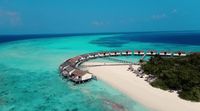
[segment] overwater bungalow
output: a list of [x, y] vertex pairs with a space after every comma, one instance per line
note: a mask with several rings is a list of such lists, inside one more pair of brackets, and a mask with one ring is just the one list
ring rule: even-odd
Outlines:
[[89, 54], [83, 54], [85, 55], [81, 55], [81, 60], [88, 60], [89, 58]]
[[127, 55], [132, 55], [132, 51], [126, 51]]
[[94, 53], [94, 57], [96, 58], [99, 57], [99, 53]]
[[91, 59], [95, 58], [95, 53], [92, 53], [88, 54], [88, 57]]
[[81, 56], [77, 56], [77, 57], [72, 58], [68, 60], [68, 63], [71, 65], [69, 66], [75, 67], [79, 66], [78, 65], [86, 60], [85, 58]]
[[126, 55], [126, 51], [122, 51], [121, 53], [122, 55]]
[[65, 70], [66, 68], [70, 66], [71, 65], [63, 65], [65, 66], [60, 66], [61, 71], [62, 70]]
[[64, 64], [64, 63], [60, 65], [59, 68], [61, 71], [65, 65]]
[[158, 54], [161, 56], [171, 56], [173, 54], [171, 52], [167, 51], [162, 51]]
[[106, 56], [110, 56], [110, 53], [108, 52], [104, 52], [105, 57]]
[[145, 54], [144, 51], [136, 50], [134, 51], [134, 55], [144, 55]]
[[99, 55], [99, 57], [104, 57], [104, 55], [105, 57], [104, 52], [100, 52]]
[[74, 70], [75, 72], [75, 68], [74, 68], [70, 66], [66, 67], [62, 72], [62, 75], [65, 77], [69, 77], [73, 72]]
[[186, 53], [182, 51], [178, 51], [178, 52], [173, 53], [173, 56], [186, 56], [187, 54]]
[[122, 51], [122, 55], [132, 55], [132, 51], [126, 50], [128, 51]]
[[116, 52], [109, 52], [109, 55], [112, 56], [116, 56]]
[[152, 51], [154, 50], [150, 51], [147, 51], [146, 55], [152, 56], [157, 54], [157, 51]]
[[75, 66], [79, 61], [80, 63], [80, 58], [76, 57], [74, 58], [72, 58], [68, 60], [68, 62], [71, 66]]
[[64, 63], [60, 65], [59, 69], [62, 70], [66, 67], [71, 65], [66, 61]]
[[79, 83], [90, 80], [90, 78], [91, 80], [93, 76], [92, 75], [92, 74], [87, 73], [87, 72], [76, 69], [76, 70], [72, 72], [71, 76], [71, 80], [77, 83]]
[[115, 51], [115, 52], [117, 56], [121, 55], [121, 52], [117, 51]]

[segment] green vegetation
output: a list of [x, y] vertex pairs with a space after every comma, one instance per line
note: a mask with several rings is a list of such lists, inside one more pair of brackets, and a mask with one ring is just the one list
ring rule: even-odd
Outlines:
[[200, 54], [195, 53], [197, 54], [192, 54], [185, 57], [170, 58], [166, 58], [158, 56], [152, 57], [147, 63], [142, 65], [142, 68], [146, 74], [148, 74], [154, 77], [155, 77], [155, 80], [149, 84], [153, 85], [152, 86], [160, 88], [166, 90], [173, 90], [178, 91], [179, 97], [180, 97], [187, 100], [196, 101], [200, 102]]

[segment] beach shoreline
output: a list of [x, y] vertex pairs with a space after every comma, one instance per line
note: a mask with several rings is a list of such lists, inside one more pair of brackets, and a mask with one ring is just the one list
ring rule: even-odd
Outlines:
[[[136, 74], [132, 72], [127, 70], [129, 66], [127, 65], [124, 65], [120, 66], [105, 66], [91, 67], [87, 67], [87, 70], [95, 75], [99, 79], [107, 83], [113, 87], [117, 89], [139, 103], [154, 111], [199, 111], [200, 105], [200, 103], [187, 101], [180, 98], [178, 96], [175, 92], [173, 93], [168, 92], [170, 91], [166, 91], [156, 88], [152, 87], [149, 83], [144, 80], [144, 78], [136, 77]], [[83, 64], [86, 65], [101, 65], [105, 64], [105, 63], [99, 62], [87, 62]], [[137, 65], [133, 65], [133, 68], [136, 69], [141, 66]], [[114, 64], [112, 63], [106, 63], [107, 64]]]

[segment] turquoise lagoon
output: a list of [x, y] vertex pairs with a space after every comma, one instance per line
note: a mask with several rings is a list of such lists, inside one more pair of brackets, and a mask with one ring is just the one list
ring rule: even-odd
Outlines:
[[[136, 41], [126, 42], [120, 43], [119, 41], [112, 39], [117, 35], [85, 35], [83, 36], [78, 36], [55, 38], [48, 38], [38, 39], [24, 40], [5, 43], [0, 44], [0, 111], [113, 111], [117, 110], [122, 111], [150, 111], [150, 110], [136, 101], [131, 99], [117, 90], [113, 88], [107, 84], [101, 81], [96, 81], [94, 80], [88, 83], [76, 86], [75, 86], [70, 82], [64, 79], [59, 75], [58, 68], [61, 63], [65, 60], [69, 58], [80, 54], [92, 52], [96, 51], [111, 50], [137, 49], [144, 50], [152, 49], [159, 50], [175, 50], [196, 51], [200, 51], [200, 45], [165, 43], [156, 43]], [[133, 57], [123, 57], [120, 59], [126, 59], [136, 61], [140, 58], [132, 56]], [[112, 47], [112, 43], [116, 45]], [[121, 34], [116, 36], [122, 36]], [[108, 44], [101, 44], [106, 43]]]

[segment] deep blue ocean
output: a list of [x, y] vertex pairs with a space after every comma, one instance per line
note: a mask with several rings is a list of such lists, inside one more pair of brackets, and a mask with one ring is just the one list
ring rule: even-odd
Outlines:
[[110, 45], [110, 47], [117, 47], [124, 44], [134, 41], [141, 42], [162, 43], [184, 44], [187, 45], [200, 45], [200, 31], [189, 31], [183, 32], [185, 31], [181, 31], [179, 32], [141, 32], [123, 33], [97, 33], [89, 34], [91, 33], [81, 34], [39, 34], [21, 35], [0, 35], [0, 43], [12, 41], [29, 39], [46, 38], [65, 37], [79, 36], [90, 35], [100, 35], [119, 34], [123, 34], [121, 35], [117, 35], [113, 37], [107, 38], [106, 37], [92, 42], [93, 43], [101, 45], [105, 45], [109, 46], [110, 42], [114, 43], [116, 45]]

